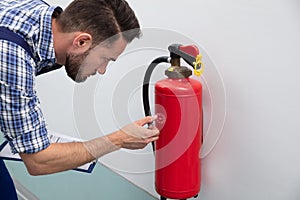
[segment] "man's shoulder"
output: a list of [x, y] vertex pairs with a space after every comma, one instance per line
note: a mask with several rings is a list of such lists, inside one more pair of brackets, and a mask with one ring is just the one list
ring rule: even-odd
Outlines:
[[7, 0], [1, 1], [0, 6], [6, 7], [3, 9], [2, 7], [2, 13], [0, 10], [0, 26], [5, 27], [21, 36], [27, 43], [31, 47], [32, 52], [35, 56], [34, 61], [39, 62], [51, 58], [56, 58], [53, 50], [52, 29], [52, 15], [56, 7], [48, 5], [48, 4], [41, 0], [15, 0], [11, 2]]
[[34, 30], [39, 28], [41, 18], [41, 14], [45, 12], [48, 8], [50, 6], [43, 1], [39, 0], [15, 0], [13, 1], [5, 0], [0, 2], [0, 25], [5, 27], [16, 32], [24, 37], [32, 37], [34, 34]]

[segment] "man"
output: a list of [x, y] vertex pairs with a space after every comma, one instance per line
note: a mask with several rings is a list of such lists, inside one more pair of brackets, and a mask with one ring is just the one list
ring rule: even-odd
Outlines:
[[[51, 7], [41, 0], [1, 0], [0, 5], [0, 27], [4, 28], [0, 34], [0, 123], [1, 131], [9, 142], [13, 153], [19, 153], [31, 175], [38, 175], [54, 173], [75, 168], [102, 156], [103, 155], [121, 148], [134, 149], [139, 149], [144, 147], [149, 143], [158, 139], [159, 131], [154, 127], [150, 129], [142, 127], [146, 124], [152, 123], [155, 117], [146, 117], [126, 126], [122, 129], [102, 137], [85, 142], [78, 142], [54, 144], [50, 144], [47, 134], [47, 130], [35, 89], [35, 76], [64, 65], [68, 76], [77, 82], [83, 82], [90, 76], [97, 73], [104, 74], [109, 61], [115, 61], [124, 50], [127, 44], [140, 35], [140, 27], [133, 11], [124, 0], [74, 0], [64, 11], [59, 7]], [[9, 175], [4, 183], [0, 183], [0, 194], [8, 193], [9, 188], [13, 188]], [[17, 35], [25, 41], [29, 48], [11, 39], [4, 38], [7, 35], [11, 36]], [[6, 169], [1, 159], [0, 164], [0, 182]], [[11, 191], [12, 195], [6, 199], [15, 198], [15, 193]]]

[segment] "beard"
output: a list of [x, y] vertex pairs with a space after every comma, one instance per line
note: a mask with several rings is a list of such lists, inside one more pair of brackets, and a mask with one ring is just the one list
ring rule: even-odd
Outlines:
[[85, 59], [89, 53], [91, 51], [89, 50], [88, 50], [82, 54], [77, 55], [73, 54], [67, 54], [65, 66], [65, 69], [68, 76], [74, 81], [78, 83], [83, 82], [89, 77], [81, 72], [83, 71], [83, 67], [82, 64]]

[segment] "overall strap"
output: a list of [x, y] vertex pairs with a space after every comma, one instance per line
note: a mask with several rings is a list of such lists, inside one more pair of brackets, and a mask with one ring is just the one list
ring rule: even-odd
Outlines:
[[1, 39], [5, 40], [10, 41], [22, 47], [32, 58], [34, 57], [32, 51], [31, 51], [29, 46], [27, 42], [20, 36], [16, 33], [4, 27], [0, 27], [0, 39]]
[[[10, 41], [20, 46], [33, 58], [34, 58], [34, 56], [27, 42], [20, 36], [16, 33], [4, 27], [0, 27], [0, 39]], [[54, 70], [58, 69], [62, 67], [62, 65], [57, 64], [53, 64], [55, 65], [47, 66], [43, 67], [40, 71], [37, 72], [37, 76]]]

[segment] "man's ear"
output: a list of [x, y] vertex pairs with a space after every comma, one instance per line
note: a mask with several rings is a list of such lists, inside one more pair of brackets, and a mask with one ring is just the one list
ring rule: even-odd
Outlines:
[[80, 52], [84, 52], [88, 50], [92, 45], [92, 36], [88, 33], [80, 33], [74, 38], [73, 43], [73, 45], [78, 52], [78, 53]]

